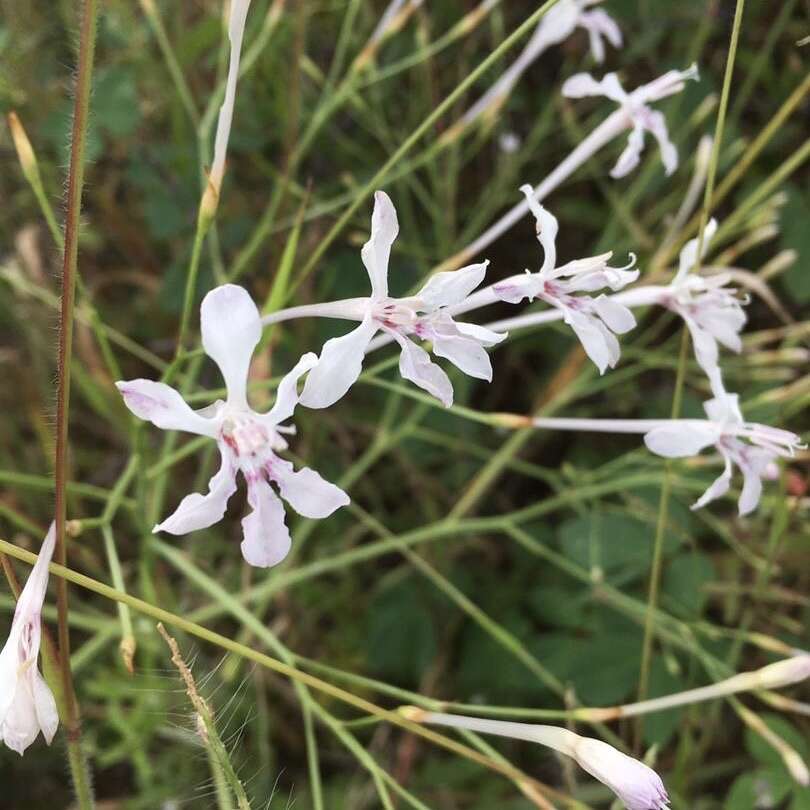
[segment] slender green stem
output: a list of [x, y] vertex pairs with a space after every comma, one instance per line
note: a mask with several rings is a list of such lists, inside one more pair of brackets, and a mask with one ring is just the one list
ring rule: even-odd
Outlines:
[[331, 244], [365, 200], [420, 139], [425, 133], [429, 131], [479, 78], [509, 50], [528, 34], [557, 0], [549, 0], [533, 13], [514, 31], [499, 44], [497, 48], [461, 81], [451, 93], [437, 106], [393, 153], [390, 157], [365, 185], [356, 194], [352, 202], [318, 245], [301, 271], [292, 291], [296, 290], [317, 265]]
[[[68, 468], [68, 427], [75, 289], [77, 276], [78, 248], [87, 134], [95, 45], [97, 9], [95, 0], [82, 0], [80, 33], [68, 178], [62, 278], [62, 294], [59, 324], [57, 378], [56, 441], [54, 473], [55, 483], [56, 560], [62, 565], [66, 564], [66, 534], [65, 529]], [[95, 805], [87, 764], [81, 746], [80, 716], [70, 668], [70, 639], [68, 621], [68, 598], [67, 583], [61, 579], [57, 583], [58, 629], [58, 645], [63, 686], [68, 716], [64, 718], [70, 767], [79, 808], [87, 810]]]
[[[514, 781], [534, 782], [522, 772], [512, 766], [493, 761], [480, 753], [441, 734], [429, 730], [408, 720], [397, 712], [384, 709], [369, 701], [288, 664], [164, 609], [112, 587], [57, 563], [50, 563], [49, 570], [51, 574], [67, 582], [71, 582], [112, 601], [124, 603], [134, 610], [261, 665], [268, 669], [331, 697], [364, 713], [398, 726], [443, 748], [473, 761]], [[0, 538], [0, 552], [30, 564], [36, 562], [36, 555]], [[263, 635], [266, 628], [259, 621], [256, 627], [257, 633], [261, 627]]]

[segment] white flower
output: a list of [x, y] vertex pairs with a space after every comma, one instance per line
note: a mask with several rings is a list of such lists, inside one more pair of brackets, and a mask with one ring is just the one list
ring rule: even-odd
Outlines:
[[556, 238], [558, 227], [557, 219], [534, 199], [531, 186], [525, 185], [520, 189], [525, 195], [536, 220], [537, 237], [544, 251], [543, 265], [538, 273], [532, 273], [494, 285], [493, 290], [497, 297], [510, 303], [518, 303], [524, 298], [543, 300], [560, 310], [566, 323], [570, 325], [580, 340], [586, 352], [602, 373], [609, 367], [614, 367], [620, 358], [620, 347], [615, 335], [626, 333], [636, 326], [635, 318], [628, 308], [603, 294], [595, 298], [587, 295], [574, 296], [574, 292], [592, 292], [608, 286], [614, 293], [638, 278], [639, 272], [627, 270], [635, 261], [634, 255], [626, 268], [614, 268], [607, 265], [612, 252], [571, 262], [556, 268]]
[[141, 379], [116, 383], [126, 404], [135, 415], [163, 429], [180, 430], [210, 437], [216, 441], [221, 455], [221, 468], [210, 481], [208, 494], [190, 494], [183, 499], [176, 511], [153, 529], [179, 535], [208, 527], [222, 519], [229, 499], [237, 489], [236, 474], [240, 470], [247, 483], [249, 503], [253, 510], [242, 522], [244, 537], [241, 547], [245, 560], [253, 566], [268, 567], [277, 564], [288, 554], [291, 542], [283, 504], [268, 482], [275, 483], [281, 496], [300, 514], [312, 518], [323, 518], [350, 502], [346, 493], [308, 468], [295, 471], [291, 462], [279, 458], [275, 453], [288, 447], [281, 433], [294, 433], [294, 427], [284, 427], [280, 424], [290, 418], [298, 401], [297, 382], [318, 360], [313, 353], [305, 354], [279, 384], [275, 404], [267, 414], [259, 414], [252, 410], [247, 399], [247, 380], [252, 353], [260, 339], [262, 329], [258, 310], [247, 292], [241, 287], [227, 284], [208, 292], [201, 305], [202, 343], [205, 351], [219, 367], [227, 386], [227, 399], [195, 413], [176, 390], [162, 383]]
[[[698, 238], [686, 243], [680, 254], [679, 269], [672, 282], [662, 295], [660, 303], [682, 317], [691, 335], [697, 361], [709, 377], [713, 392], [717, 397], [724, 392], [719, 364], [718, 342], [730, 350], [740, 353], [742, 347], [740, 333], [747, 321], [743, 306], [748, 299], [738, 297], [737, 290], [725, 286], [731, 278], [726, 272], [706, 277], [690, 272], [697, 264]], [[705, 228], [702, 251], [704, 255], [717, 229], [717, 222], [712, 218]]]
[[303, 405], [312, 408], [324, 408], [339, 400], [359, 377], [366, 348], [380, 329], [400, 344], [400, 374], [437, 398], [447, 407], [453, 403], [453, 388], [445, 372], [432, 362], [428, 353], [407, 337], [411, 335], [433, 342], [433, 354], [447, 359], [465, 373], [475, 378], [492, 381], [491, 362], [483, 347], [492, 346], [507, 337], [480, 326], [454, 322], [446, 307], [460, 303], [483, 281], [488, 262], [468, 266], [453, 272], [436, 273], [412, 298], [390, 298], [388, 291], [388, 264], [392, 245], [398, 233], [397, 215], [390, 198], [383, 191], [376, 191], [370, 238], [362, 249], [361, 256], [371, 282], [371, 296], [342, 302], [331, 307], [332, 313], [339, 307], [343, 317], [360, 321], [360, 325], [346, 335], [328, 340], [323, 347], [318, 362], [308, 375], [300, 400]]
[[454, 727], [510, 738], [527, 740], [546, 746], [575, 759], [582, 768], [611, 789], [624, 804], [627, 810], [664, 810], [670, 802], [662, 781], [656, 772], [643, 763], [624, 754], [605, 742], [595, 739], [581, 736], [567, 729], [553, 726], [487, 719], [428, 712], [412, 707], [407, 707], [400, 712], [414, 722]]
[[41, 613], [47, 587], [49, 574], [48, 568], [55, 547], [55, 527], [52, 523], [29, 577], [18, 599], [8, 639], [0, 655], [0, 739], [10, 748], [22, 755], [41, 731], [47, 743], [51, 743], [58, 726], [58, 713], [53, 695], [38, 669], [41, 632]]
[[692, 507], [697, 509], [722, 496], [729, 490], [734, 464], [739, 468], [743, 476], [743, 486], [738, 505], [740, 516], [747, 515], [755, 509], [761, 497], [763, 478], [773, 479], [778, 476], [775, 458], [793, 456], [796, 449], [803, 447], [798, 436], [788, 431], [743, 421], [737, 394], [722, 394], [703, 404], [709, 420], [673, 420], [671, 424], [654, 428], [644, 436], [645, 443], [652, 452], [665, 457], [690, 457], [713, 444], [724, 459], [724, 470]]
[[542, 17], [529, 41], [515, 60], [488, 90], [466, 112], [459, 121], [466, 127], [481, 115], [500, 106], [523, 74], [548, 48], [564, 41], [580, 26], [587, 31], [592, 55], [599, 64], [604, 60], [605, 52], [603, 37], [618, 49], [622, 44], [622, 34], [617, 24], [607, 13], [600, 9], [588, 11], [589, 7], [597, 4], [602, 0], [560, 0]]
[[678, 157], [676, 148], [669, 138], [666, 121], [662, 113], [651, 108], [648, 103], [660, 100], [681, 91], [688, 79], [699, 79], [696, 64], [685, 71], [672, 70], [650, 83], [642, 86], [628, 94], [622, 87], [615, 73], [609, 73], [599, 82], [589, 74], [581, 73], [571, 77], [564, 83], [562, 91], [565, 96], [573, 98], [602, 95], [620, 104], [626, 114], [631, 131], [627, 145], [611, 172], [612, 177], [619, 178], [628, 174], [638, 165], [644, 145], [645, 132], [650, 132], [658, 142], [666, 174], [671, 175], [678, 166]]
[[599, 9], [588, 12], [588, 8], [601, 2], [601, 0], [559, 0], [542, 18], [532, 38], [527, 45], [525, 51], [531, 51], [534, 57], [550, 46], [561, 43], [571, 35], [577, 27], [583, 28], [588, 34], [591, 52], [595, 61], [599, 63], [604, 62], [605, 50], [602, 38], [607, 39], [616, 49], [622, 45], [622, 34], [616, 22], [604, 11]]

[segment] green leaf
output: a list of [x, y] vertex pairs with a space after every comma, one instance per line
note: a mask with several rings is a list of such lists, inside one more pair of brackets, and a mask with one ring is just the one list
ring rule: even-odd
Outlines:
[[731, 788], [724, 803], [724, 810], [757, 810], [764, 807], [776, 807], [788, 794], [792, 789], [794, 784], [784, 771], [776, 769], [762, 769], [743, 774], [736, 779]]
[[[608, 514], [599, 516], [583, 516], [568, 520], [560, 527], [559, 538], [562, 551], [570, 558], [587, 569], [595, 567], [602, 568], [609, 580], [631, 573], [637, 575], [646, 571], [650, 565], [655, 532], [654, 528], [637, 519], [622, 514]], [[679, 541], [668, 532], [664, 542], [665, 553], [676, 549]]]
[[678, 555], [668, 562], [665, 569], [662, 587], [662, 595], [668, 602], [667, 606], [674, 612], [689, 617], [700, 616], [707, 597], [704, 586], [715, 578], [714, 565], [708, 555], [698, 552], [688, 552]]
[[95, 83], [92, 101], [92, 108], [95, 121], [99, 129], [103, 131], [112, 138], [122, 138], [132, 134], [139, 124], [141, 119], [138, 96], [132, 69], [117, 66], [98, 71]]
[[782, 209], [780, 218], [781, 226], [781, 244], [784, 249], [795, 250], [798, 254], [797, 261], [784, 273], [783, 282], [798, 304], [810, 303], [810, 272], [807, 267], [810, 262], [810, 229], [806, 226], [810, 219], [810, 200], [794, 187], [788, 191], [788, 201]]
[[370, 609], [368, 626], [367, 657], [369, 668], [378, 676], [386, 678], [394, 682], [416, 684], [436, 654], [437, 645], [432, 615], [426, 606], [420, 589], [413, 582], [405, 581], [388, 588], [374, 599]]

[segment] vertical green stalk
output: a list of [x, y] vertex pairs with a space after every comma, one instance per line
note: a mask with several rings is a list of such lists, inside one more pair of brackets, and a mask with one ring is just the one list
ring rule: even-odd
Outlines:
[[[66, 565], [66, 491], [68, 472], [68, 424], [74, 304], [78, 257], [78, 244], [84, 172], [84, 163], [95, 44], [97, 9], [96, 0], [82, 0], [80, 32], [68, 179], [62, 276], [62, 292], [58, 344], [55, 471], [55, 507], [56, 539], [55, 562]], [[70, 768], [79, 807], [85, 810], [95, 806], [88, 768], [81, 749], [80, 715], [71, 675], [67, 583], [61, 577], [57, 582], [58, 644], [63, 689], [65, 696], [66, 717], [62, 718], [65, 727]]]
[[[700, 272], [704, 236], [713, 194], [729, 99], [731, 82], [738, 44], [744, 6], [744, 0], [737, 0], [722, 90], [707, 177], [700, 219], [696, 265], [693, 272]], [[653, 635], [661, 570], [663, 537], [668, 518], [668, 508], [671, 483], [668, 463], [661, 492], [652, 566], [645, 619], [639, 684], [638, 701], [644, 700], [646, 696], [651, 658]], [[672, 418], [677, 418], [680, 412], [687, 351], [687, 331], [684, 327], [682, 337], [677, 376], [672, 406]], [[637, 729], [637, 742], [640, 746], [642, 735], [642, 721], [640, 717]]]

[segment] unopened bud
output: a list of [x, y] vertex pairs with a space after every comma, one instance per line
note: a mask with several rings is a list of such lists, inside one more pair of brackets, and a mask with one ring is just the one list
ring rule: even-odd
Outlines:
[[776, 689], [800, 682], [810, 677], [810, 654], [804, 653], [774, 663], [764, 667], [752, 674], [756, 679], [756, 688], [769, 689]]
[[415, 723], [422, 723], [428, 714], [426, 710], [410, 705], [398, 707], [397, 713], [405, 719]]
[[16, 113], [12, 110], [8, 115], [8, 122], [14, 144], [24, 175], [28, 178], [38, 175], [38, 168], [35, 154], [27, 135]]

